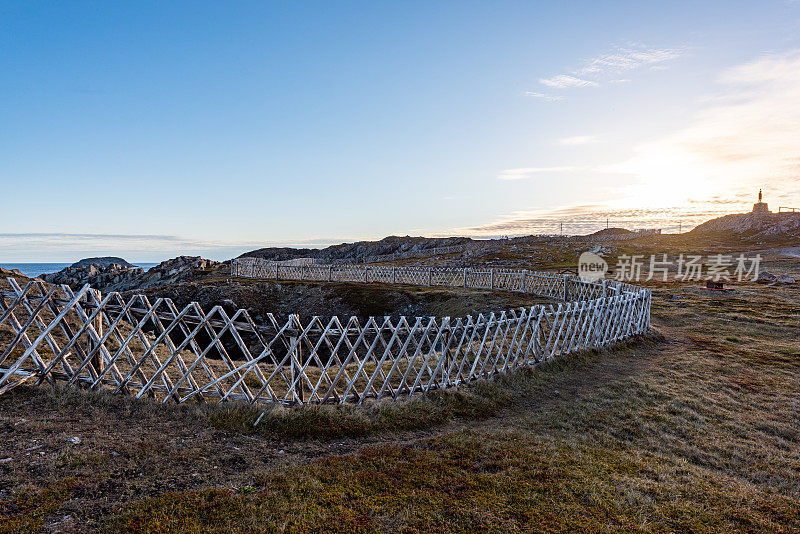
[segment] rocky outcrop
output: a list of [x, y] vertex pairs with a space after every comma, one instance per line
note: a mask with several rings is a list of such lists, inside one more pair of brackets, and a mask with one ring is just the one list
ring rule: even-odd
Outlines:
[[793, 277], [786, 275], [776, 275], [766, 270], [760, 272], [755, 282], [762, 283], [771, 285], [778, 284], [793, 284], [797, 281]]
[[19, 278], [20, 277], [25, 277], [25, 275], [18, 269], [7, 269], [0, 267], [0, 276], [6, 277], [6, 276]]
[[464, 237], [438, 238], [388, 236], [378, 241], [365, 241], [335, 245], [320, 249], [268, 248], [259, 249], [242, 254], [240, 257], [254, 257], [277, 261], [289, 260], [295, 258], [314, 258], [318, 263], [362, 262], [371, 258], [396, 254], [422, 254], [427, 250], [471, 244], [474, 240]]
[[195, 280], [222, 266], [222, 263], [202, 258], [198, 256], [180, 256], [163, 262], [145, 272], [141, 267], [135, 267], [125, 262], [126, 265], [113, 263], [98, 267], [90, 261], [82, 260], [76, 264], [81, 266], [70, 266], [56, 273], [42, 275], [42, 279], [49, 283], [70, 285], [74, 290], [86, 284], [103, 291], [121, 291], [141, 289], [170, 284]]
[[141, 289], [195, 280], [222, 266], [222, 263], [196, 256], [179, 256], [156, 265], [136, 278], [113, 286], [111, 289], [118, 291]]
[[130, 266], [126, 261], [126, 265], [111, 263], [99, 267], [91, 263], [85, 263], [79, 266], [71, 266], [55, 273], [43, 274], [40, 278], [47, 282], [55, 284], [65, 284], [75, 289], [87, 284], [97, 289], [103, 289], [137, 279], [145, 272], [142, 268]]
[[85, 258], [71, 265], [73, 268], [89, 266], [91, 265], [100, 268], [115, 265], [131, 268], [136, 267], [120, 257], [94, 257], [92, 258]]
[[777, 237], [800, 237], [800, 212], [792, 212], [774, 213], [762, 210], [743, 214], [731, 214], [708, 221], [694, 228], [689, 234], [701, 234], [708, 233], [723, 234], [723, 233], [736, 235], [747, 240], [767, 239]]

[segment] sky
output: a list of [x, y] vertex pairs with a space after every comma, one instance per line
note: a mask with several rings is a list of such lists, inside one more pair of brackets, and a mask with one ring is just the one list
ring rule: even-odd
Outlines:
[[485, 237], [537, 233], [585, 233], [606, 227], [687, 229], [713, 216], [750, 210], [760, 187], [771, 209], [800, 204], [800, 1], [751, 2], [344, 2], [0, 2], [0, 262], [67, 262], [94, 255], [117, 255], [136, 262], [159, 261], [185, 253], [223, 260], [263, 246], [316, 246], [396, 235]]

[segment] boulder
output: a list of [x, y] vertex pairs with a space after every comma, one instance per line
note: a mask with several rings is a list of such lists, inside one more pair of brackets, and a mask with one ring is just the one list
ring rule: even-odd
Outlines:
[[25, 276], [19, 269], [7, 269], [0, 267], [0, 276], [22, 277], [26, 277]]
[[769, 271], [765, 270], [760, 272], [755, 282], [762, 283], [771, 283], [776, 281], [777, 277]]
[[770, 272], [765, 270], [760, 272], [755, 282], [761, 283], [772, 284], [792, 284], [796, 283], [795, 278], [787, 275], [776, 275]]

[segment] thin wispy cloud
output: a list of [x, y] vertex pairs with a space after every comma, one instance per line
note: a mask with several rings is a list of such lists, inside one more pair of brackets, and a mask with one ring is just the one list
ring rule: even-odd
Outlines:
[[517, 180], [531, 178], [533, 175], [543, 173], [550, 173], [573, 172], [585, 170], [587, 167], [577, 166], [552, 166], [550, 167], [535, 167], [508, 169], [501, 172], [497, 177], [499, 180]]
[[690, 204], [678, 206], [630, 208], [617, 208], [607, 204], [585, 204], [540, 210], [515, 212], [492, 223], [470, 227], [454, 228], [450, 232], [433, 235], [436, 237], [448, 235], [464, 235], [481, 238], [486, 238], [504, 235], [555, 234], [561, 233], [578, 235], [591, 233], [608, 227], [639, 228], [659, 228], [666, 232], [681, 230], [686, 231], [709, 219], [729, 213], [737, 205], [741, 205], [741, 199], [719, 199], [719, 202]]
[[563, 100], [563, 96], [557, 95], [552, 95], [539, 92], [527, 91], [523, 94], [529, 97], [536, 98], [551, 102]]
[[562, 89], [566, 88], [587, 87], [596, 86], [599, 84], [593, 81], [580, 78], [570, 75], [563, 74], [561, 75], [557, 75], [550, 78], [541, 78], [538, 82], [549, 87]]
[[538, 79], [541, 84], [554, 89], [568, 89], [592, 87], [597, 87], [603, 82], [617, 84], [631, 82], [630, 78], [619, 78], [621, 73], [647, 67], [654, 70], [667, 69], [666, 63], [681, 56], [685, 49], [681, 48], [671, 48], [621, 47], [609, 53], [587, 60], [583, 66], [569, 72]]
[[597, 76], [611, 73], [616, 74], [646, 66], [656, 66], [663, 67], [663, 63], [677, 58], [683, 53], [683, 49], [677, 48], [666, 49], [646, 48], [618, 48], [616, 51], [588, 60], [586, 65], [573, 73], [579, 76]]
[[564, 138], [558, 140], [558, 144], [565, 146], [575, 146], [588, 144], [596, 142], [597, 140], [595, 136], [584, 135], [582, 136], [575, 136]]

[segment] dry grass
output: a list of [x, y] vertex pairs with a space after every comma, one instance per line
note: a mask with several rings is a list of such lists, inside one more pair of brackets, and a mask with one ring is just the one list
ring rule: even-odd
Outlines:
[[[590, 532], [800, 532], [800, 345], [800, 288], [739, 285], [735, 293], [710, 293], [689, 285], [656, 284], [652, 321], [661, 335], [605, 353], [589, 353], [459, 391], [444, 392], [399, 403], [340, 408], [331, 407], [271, 411], [263, 428], [247, 429], [255, 413], [242, 408], [163, 407], [102, 395], [22, 389], [0, 399], [0, 457], [13, 456], [15, 462], [0, 464], [0, 524], [9, 532], [34, 531], [41, 527], [75, 532], [103, 528], [111, 532], [388, 532], [554, 532], [583, 530]], [[81, 432], [84, 446], [64, 445], [64, 437]], [[37, 440], [45, 447], [24, 453]], [[798, 268], [792, 263], [778, 272]]]

